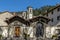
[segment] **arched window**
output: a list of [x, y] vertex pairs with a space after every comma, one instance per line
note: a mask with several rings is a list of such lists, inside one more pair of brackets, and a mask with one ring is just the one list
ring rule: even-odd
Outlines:
[[41, 36], [42, 38], [44, 33], [44, 28], [42, 23], [41, 22], [37, 22], [36, 31], [36, 36], [39, 37]]

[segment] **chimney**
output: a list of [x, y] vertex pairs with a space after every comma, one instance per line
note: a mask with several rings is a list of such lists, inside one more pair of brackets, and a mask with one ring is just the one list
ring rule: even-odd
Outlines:
[[16, 16], [16, 13], [14, 11], [13, 15]]

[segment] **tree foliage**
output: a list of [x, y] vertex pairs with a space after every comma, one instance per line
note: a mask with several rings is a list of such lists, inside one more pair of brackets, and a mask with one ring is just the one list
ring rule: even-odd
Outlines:
[[44, 7], [34, 9], [33, 12], [34, 12], [33, 15], [36, 16], [41, 14], [42, 15], [46, 12], [50, 10], [52, 8], [56, 6], [52, 6], [48, 5], [50, 6], [46, 5], [48, 6], [42, 6]]

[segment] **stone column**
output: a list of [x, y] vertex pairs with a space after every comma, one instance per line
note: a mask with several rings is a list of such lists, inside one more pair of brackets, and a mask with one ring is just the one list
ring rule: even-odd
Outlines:
[[9, 39], [9, 35], [10, 25], [8, 25], [8, 37]]

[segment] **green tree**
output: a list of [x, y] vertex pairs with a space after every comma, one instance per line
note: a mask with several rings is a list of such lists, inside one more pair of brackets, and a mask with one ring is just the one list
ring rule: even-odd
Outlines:
[[36, 16], [41, 15], [39, 14], [43, 15], [44, 13], [49, 11], [50, 9], [56, 7], [54, 6], [46, 5], [48, 6], [42, 6], [44, 7], [34, 9], [33, 12], [34, 12], [33, 15]]

